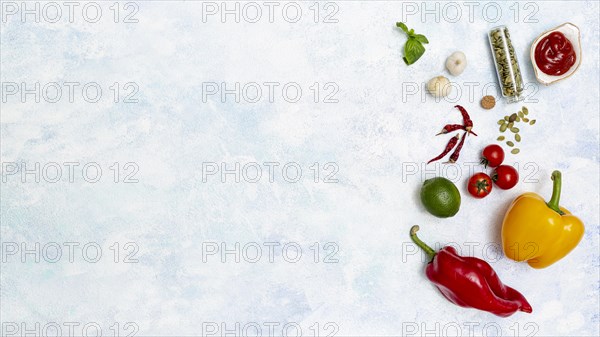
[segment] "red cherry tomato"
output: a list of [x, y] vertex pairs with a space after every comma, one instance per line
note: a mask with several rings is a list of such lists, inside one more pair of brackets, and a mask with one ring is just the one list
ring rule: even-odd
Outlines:
[[496, 184], [499, 188], [507, 190], [513, 188], [518, 183], [519, 177], [517, 170], [513, 167], [508, 165], [499, 165], [495, 170], [492, 176], [492, 179]]
[[497, 167], [502, 164], [505, 156], [504, 152], [501, 146], [494, 144], [486, 146], [482, 153], [482, 163], [486, 167], [488, 166], [493, 167]]
[[468, 183], [468, 191], [473, 197], [478, 198], [483, 198], [487, 196], [491, 192], [492, 188], [492, 181], [490, 177], [486, 174], [482, 172], [474, 174], [469, 180]]

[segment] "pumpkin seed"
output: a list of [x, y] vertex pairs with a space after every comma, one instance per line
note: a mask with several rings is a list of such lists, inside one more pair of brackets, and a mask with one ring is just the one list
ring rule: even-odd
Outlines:
[[521, 136], [517, 133], [516, 135], [515, 133], [515, 140], [518, 142], [522, 141], [521, 140]]
[[514, 133], [517, 133], [521, 130], [519, 128], [515, 127], [511, 128], [510, 131]]
[[516, 148], [510, 151], [512, 152], [510, 153], [514, 154], [518, 154], [520, 151], [520, 149]]
[[503, 95], [509, 97], [514, 97], [520, 95], [523, 91], [523, 83], [521, 74], [517, 60], [516, 54], [510, 38], [510, 35], [507, 28], [502, 28], [490, 31], [489, 38], [495, 65]]
[[532, 125], [534, 125], [536, 122], [535, 118], [534, 120], [531, 120], [529, 124]]
[[507, 141], [506, 144], [511, 147], [515, 146], [513, 145], [515, 144], [511, 141]]
[[508, 126], [507, 124], [502, 124], [500, 127], [500, 132], [505, 132], [507, 130]]
[[505, 136], [500, 136], [496, 139], [499, 141], [503, 141], [505, 138]]

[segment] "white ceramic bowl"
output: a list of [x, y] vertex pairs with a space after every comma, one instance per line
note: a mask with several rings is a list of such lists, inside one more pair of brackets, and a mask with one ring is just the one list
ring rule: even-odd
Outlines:
[[[582, 53], [581, 48], [580, 31], [578, 27], [571, 23], [565, 23], [557, 27], [542, 33], [532, 44], [530, 52], [530, 56], [537, 80], [544, 85], [549, 85], [569, 77], [579, 68], [581, 61]], [[539, 42], [550, 33], [559, 31], [572, 43], [576, 56], [576, 60], [574, 65], [564, 74], [556, 76], [545, 74], [537, 65], [535, 58], [535, 50]]]

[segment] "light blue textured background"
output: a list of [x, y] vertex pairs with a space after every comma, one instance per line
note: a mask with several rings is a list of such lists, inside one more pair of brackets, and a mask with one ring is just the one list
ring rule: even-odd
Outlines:
[[[459, 22], [409, 15], [407, 25], [430, 38], [424, 57], [409, 68], [403, 63], [401, 50], [407, 37], [393, 26], [404, 14], [401, 2], [338, 2], [337, 23], [323, 23], [324, 3], [319, 24], [313, 21], [312, 2], [300, 2], [304, 14], [298, 23], [287, 23], [277, 9], [274, 22], [238, 23], [213, 17], [202, 23], [202, 2], [139, 1], [138, 23], [114, 23], [109, 2], [102, 2], [103, 16], [98, 23], [87, 23], [77, 14], [74, 23], [22, 23], [17, 15], [1, 23], [1, 82], [98, 82], [104, 91], [99, 103], [86, 103], [79, 94], [73, 103], [21, 102], [12, 95], [1, 107], [1, 155], [3, 163], [98, 162], [104, 170], [99, 183], [86, 183], [78, 172], [74, 182], [20, 181], [20, 175], [1, 174], [1, 242], [28, 243], [99, 242], [104, 252], [98, 264], [84, 261], [80, 250], [71, 264], [64, 255], [57, 263], [21, 261], [17, 254], [1, 264], [0, 321], [20, 323], [97, 322], [108, 336], [114, 323], [136, 322], [139, 336], [202, 335], [203, 322], [225, 323], [228, 328], [254, 322], [264, 327], [265, 321], [279, 324], [298, 323], [304, 336], [313, 336], [316, 321], [323, 336], [327, 321], [339, 326], [338, 336], [399, 335], [417, 325], [416, 335], [431, 333], [453, 335], [457, 325], [465, 335], [471, 324], [476, 334], [516, 334], [596, 336], [600, 334], [599, 301], [599, 9], [597, 1], [568, 2], [545, 1], [526, 8], [523, 2], [515, 19], [514, 2], [503, 3], [501, 20], [492, 24], [482, 16], [482, 2], [470, 22], [464, 4], [457, 3], [464, 12]], [[471, 111], [479, 137], [468, 137], [459, 163], [477, 162], [480, 150], [498, 137], [496, 120], [521, 108], [501, 101], [490, 111], [478, 107], [483, 85], [497, 81], [485, 33], [498, 24], [509, 25], [526, 82], [536, 83], [528, 55], [530, 43], [540, 33], [568, 21], [581, 27], [583, 54], [581, 67], [573, 77], [551, 87], [530, 86], [527, 105], [538, 124], [524, 129], [520, 155], [506, 158], [521, 167], [521, 184], [509, 191], [496, 190], [483, 201], [468, 197], [463, 186], [469, 174], [465, 164], [449, 169], [437, 165], [408, 176], [407, 169], [417, 167], [442, 150], [448, 137], [433, 137], [445, 123], [461, 122], [452, 102], [437, 102], [422, 93], [423, 82], [437, 75], [446, 75], [464, 90], [458, 101]], [[587, 231], [580, 245], [562, 261], [542, 271], [504, 259], [496, 260], [482, 247], [499, 244], [499, 225], [508, 203], [523, 191], [534, 191], [548, 198], [551, 190], [550, 172], [560, 168], [564, 177], [562, 204], [585, 221]], [[463, 250], [478, 242], [472, 254], [489, 260], [504, 282], [522, 291], [535, 311], [502, 319], [486, 313], [450, 305], [425, 279], [422, 256], [413, 254], [407, 231], [414, 224], [421, 225], [421, 237], [430, 244], [456, 242]], [[299, 103], [288, 103], [276, 92], [275, 102], [250, 103], [202, 99], [202, 82], [269, 82], [298, 82], [304, 91]], [[304, 255], [299, 263], [285, 262], [280, 255], [270, 264], [264, 256], [258, 263], [221, 263], [215, 255], [202, 262], [202, 242], [300, 243]], [[278, 171], [270, 184], [265, 166], [260, 183], [221, 181], [215, 175], [202, 182], [202, 163], [298, 162], [304, 174], [299, 183], [287, 183]], [[456, 217], [442, 220], [426, 214], [416, 197], [425, 175], [454, 175], [464, 197], [461, 209]], [[138, 104], [113, 103], [109, 85], [134, 81], [139, 87]], [[139, 166], [136, 184], [113, 183], [110, 164], [132, 162]], [[450, 77], [444, 69], [444, 59], [455, 50], [464, 50], [470, 64], [460, 77]], [[338, 84], [337, 103], [314, 103], [310, 87], [314, 82]], [[112, 243], [136, 243], [138, 264], [113, 263]], [[336, 162], [338, 183], [313, 182], [312, 163]], [[323, 263], [328, 241], [338, 246], [337, 263]], [[419, 84], [419, 94], [402, 99], [409, 83]], [[313, 263], [313, 242], [320, 243], [320, 263]], [[474, 99], [467, 96], [467, 82], [477, 83]], [[535, 8], [537, 24], [523, 20]], [[320, 89], [321, 100], [330, 91]]]

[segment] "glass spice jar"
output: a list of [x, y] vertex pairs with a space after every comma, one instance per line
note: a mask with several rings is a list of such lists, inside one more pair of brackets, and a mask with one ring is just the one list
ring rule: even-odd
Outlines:
[[499, 26], [491, 30], [488, 36], [502, 95], [510, 103], [514, 103], [523, 99], [522, 95], [523, 91], [523, 81], [516, 54], [513, 47], [507, 26]]

